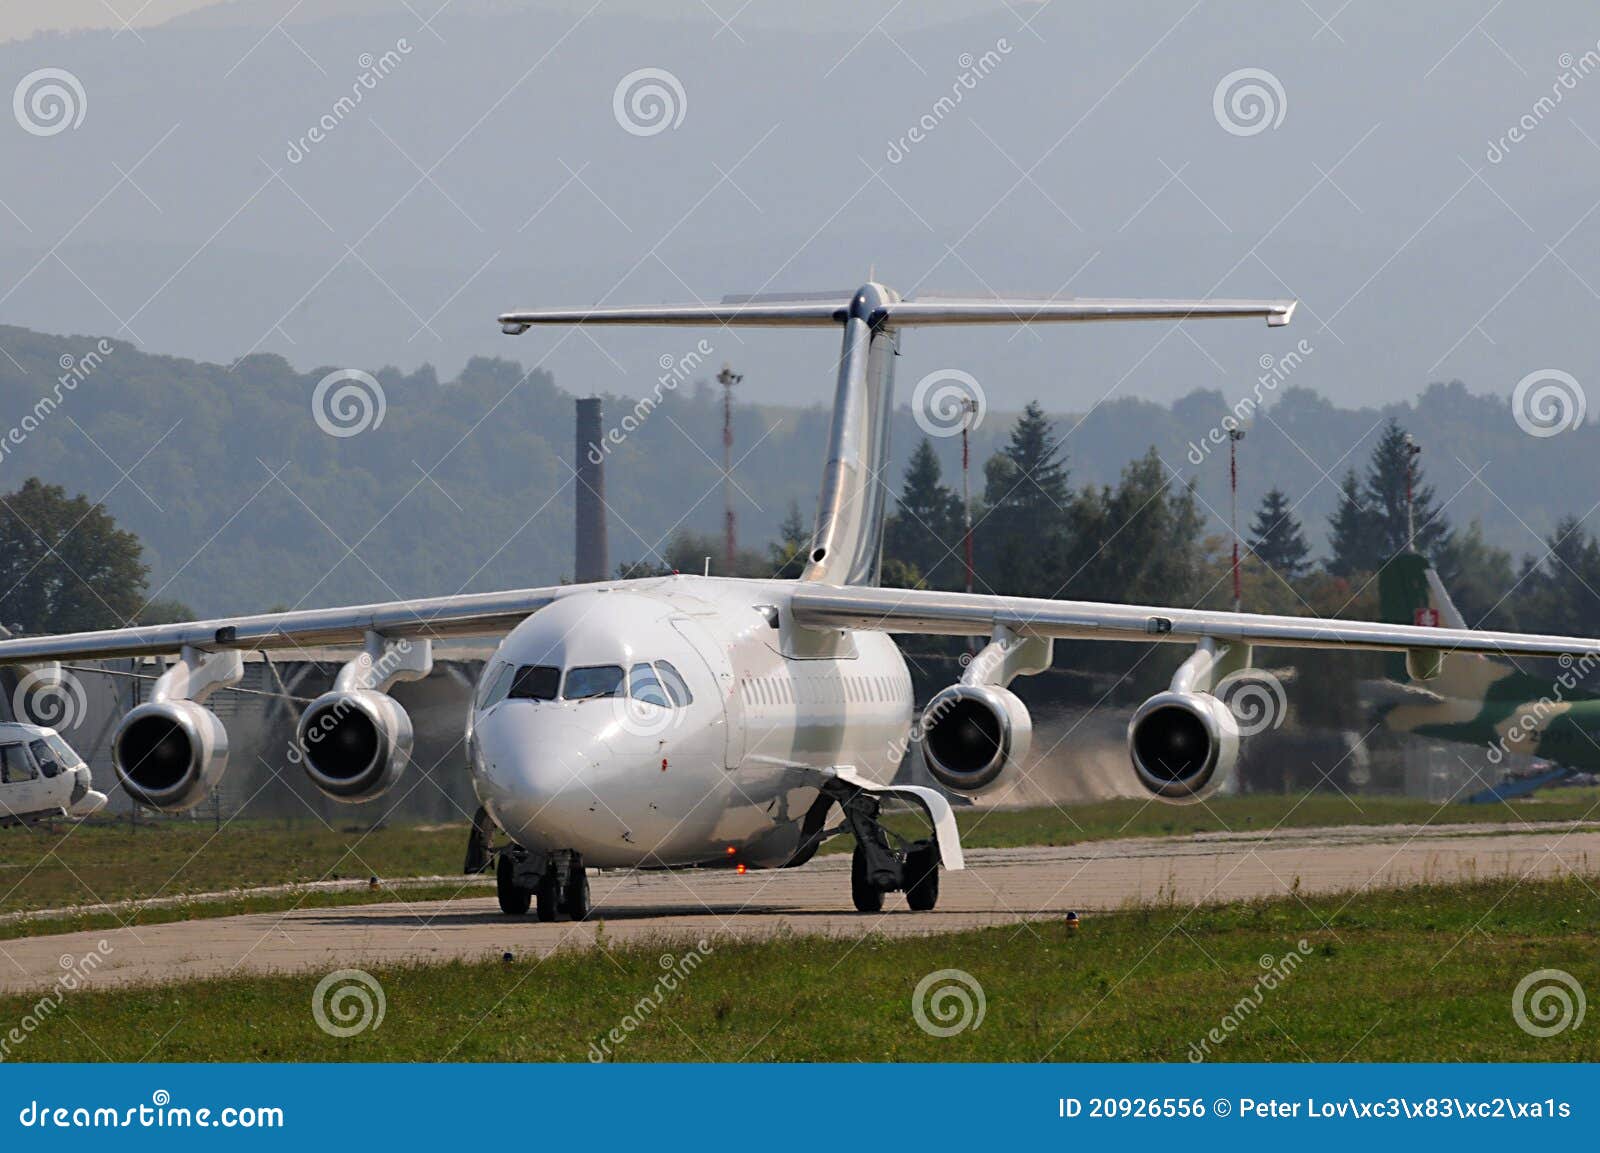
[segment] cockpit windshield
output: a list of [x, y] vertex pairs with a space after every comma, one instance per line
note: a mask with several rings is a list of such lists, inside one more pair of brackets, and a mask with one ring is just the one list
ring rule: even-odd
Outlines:
[[562, 670], [554, 666], [534, 665], [514, 666], [504, 663], [490, 670], [481, 683], [477, 708], [484, 711], [504, 699], [543, 701], [562, 699], [573, 701], [612, 698], [625, 696], [663, 708], [685, 707], [694, 699], [683, 677], [670, 662], [659, 660], [654, 662], [638, 662], [626, 670], [616, 665], [582, 666], [566, 670], [564, 681]]
[[563, 695], [566, 700], [583, 700], [621, 696], [624, 676], [622, 667], [613, 665], [595, 666], [577, 667], [568, 671]]

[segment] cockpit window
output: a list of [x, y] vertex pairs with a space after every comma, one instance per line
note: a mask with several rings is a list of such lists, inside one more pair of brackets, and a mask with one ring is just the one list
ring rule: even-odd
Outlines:
[[682, 707], [691, 703], [693, 698], [685, 681], [673, 665], [666, 660], [659, 660], [654, 663], [661, 682], [674, 706]]
[[624, 674], [621, 666], [582, 666], [568, 670], [563, 698], [569, 700], [582, 700], [618, 696], [622, 695]]
[[556, 698], [560, 682], [560, 670], [553, 666], [532, 665], [518, 667], [506, 699], [521, 700], [552, 700]]
[[629, 695], [632, 699], [666, 708], [672, 707], [671, 702], [654, 669], [647, 662], [633, 665], [629, 671]]
[[41, 739], [30, 742], [29, 748], [46, 778], [54, 778], [60, 774], [63, 767], [54, 751]]
[[514, 667], [504, 662], [498, 662], [486, 671], [481, 681], [476, 708], [482, 710], [486, 709], [504, 699], [509, 689], [514, 671]]
[[82, 763], [81, 759], [68, 743], [59, 734], [50, 734], [44, 738], [50, 749], [55, 753], [58, 760], [63, 766], [75, 766]]

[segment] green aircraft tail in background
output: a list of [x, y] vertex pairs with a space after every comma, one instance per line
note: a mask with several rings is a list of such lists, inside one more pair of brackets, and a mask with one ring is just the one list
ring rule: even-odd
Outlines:
[[[1499, 658], [1454, 652], [1445, 656], [1436, 676], [1421, 681], [1411, 677], [1403, 654], [1388, 658], [1387, 672], [1395, 690], [1386, 703], [1385, 725], [1393, 731], [1470, 744], [1486, 751], [1490, 765], [1499, 766], [1510, 753], [1541, 758], [1573, 770], [1600, 771], [1600, 697], [1583, 686], [1600, 665], [1594, 656], [1556, 662], [1525, 662], [1521, 668]], [[1413, 552], [1396, 556], [1379, 574], [1380, 608], [1385, 623], [1458, 628], [1472, 627], [1463, 619], [1427, 558]]]

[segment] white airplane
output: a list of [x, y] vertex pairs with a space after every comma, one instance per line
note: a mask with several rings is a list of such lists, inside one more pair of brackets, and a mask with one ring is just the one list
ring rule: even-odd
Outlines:
[[106, 795], [93, 789], [90, 770], [71, 746], [52, 728], [23, 723], [0, 722], [0, 826], [27, 824], [58, 817], [81, 818], [99, 811], [107, 802]]
[[[1049, 667], [1055, 638], [1194, 645], [1170, 685], [1135, 711], [1127, 734], [1134, 777], [1154, 797], [1179, 803], [1204, 797], [1227, 777], [1239, 751], [1233, 715], [1209, 690], [1227, 674], [1250, 665], [1252, 645], [1406, 651], [1415, 676], [1436, 675], [1445, 651], [1541, 656], [1595, 652], [1596, 640], [877, 587], [887, 493], [893, 365], [902, 331], [913, 326], [1253, 317], [1281, 326], [1291, 319], [1294, 301], [904, 300], [880, 283], [824, 300], [745, 298], [714, 305], [509, 312], [499, 319], [511, 335], [545, 323], [835, 327], [843, 332], [830, 442], [807, 569], [792, 582], [676, 575], [0, 641], [0, 662], [35, 665], [136, 655], [176, 656], [146, 702], [128, 713], [113, 736], [119, 784], [142, 805], [178, 811], [201, 802], [227, 767], [228, 737], [206, 697], [240, 679], [243, 650], [339, 644], [363, 646], [301, 718], [297, 746], [310, 781], [331, 798], [360, 803], [383, 795], [406, 770], [412, 747], [411, 722], [388, 688], [429, 674], [433, 639], [505, 633], [485, 668], [467, 722], [468, 761], [481, 806], [468, 855], [469, 872], [495, 858], [501, 909], [582, 919], [590, 910], [586, 868], [796, 867], [840, 831], [855, 837], [851, 895], [857, 910], [878, 911], [888, 891], [904, 891], [911, 909], [933, 909], [942, 868], [963, 867], [952, 809], [942, 791], [891, 783], [909, 740], [918, 741], [934, 780], [954, 794], [980, 795], [1023, 769], [1032, 737], [1029, 714], [1008, 683]], [[912, 683], [894, 633], [990, 637], [957, 683], [934, 695], [914, 728]], [[932, 835], [910, 842], [893, 837], [878, 818], [885, 799], [912, 801], [927, 813]]]

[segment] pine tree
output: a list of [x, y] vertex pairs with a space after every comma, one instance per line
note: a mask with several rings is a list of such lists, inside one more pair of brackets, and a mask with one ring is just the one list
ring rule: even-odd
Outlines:
[[983, 559], [984, 580], [991, 588], [1004, 594], [1056, 597], [1069, 573], [1064, 571], [1063, 554], [1070, 524], [1073, 499], [1069, 486], [1069, 473], [1051, 423], [1037, 401], [1030, 401], [1012, 430], [1007, 443], [985, 464], [985, 507], [975, 534], [976, 550]]
[[[1410, 548], [1431, 558], [1436, 558], [1450, 538], [1449, 524], [1434, 506], [1435, 490], [1423, 482], [1420, 463], [1407, 434], [1395, 419], [1391, 418], [1373, 452], [1366, 481], [1363, 503], [1373, 520], [1374, 546], [1378, 552], [1375, 568], [1387, 563], [1392, 557]], [[1415, 527], [1414, 546], [1410, 536], [1407, 503], [1407, 484], [1408, 470], [1411, 478], [1411, 511]]]
[[771, 574], [774, 579], [797, 579], [804, 570], [810, 549], [811, 531], [806, 525], [797, 501], [791, 500], [787, 514], [779, 527], [779, 538], [768, 546], [768, 558], [773, 570]]
[[1295, 517], [1288, 496], [1281, 489], [1274, 487], [1265, 496], [1250, 527], [1249, 551], [1285, 580], [1292, 581], [1300, 579], [1309, 571], [1309, 547], [1304, 537], [1301, 525]]
[[1341, 484], [1341, 494], [1337, 509], [1330, 519], [1330, 556], [1327, 566], [1329, 573], [1347, 577], [1359, 572], [1373, 572], [1382, 562], [1377, 541], [1375, 518], [1363, 503], [1364, 494], [1354, 468], [1348, 470]]
[[959, 588], [962, 577], [962, 522], [959, 496], [942, 482], [942, 469], [929, 439], [924, 436], [910, 457], [895, 512], [885, 527], [885, 569], [892, 560], [902, 566], [897, 572], [914, 571], [924, 587]]

